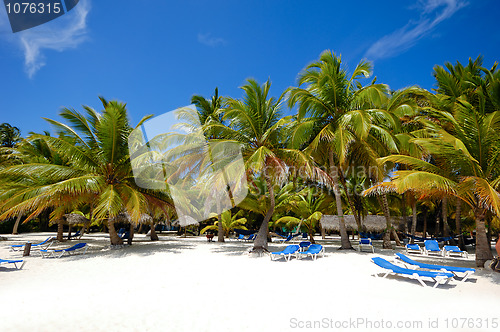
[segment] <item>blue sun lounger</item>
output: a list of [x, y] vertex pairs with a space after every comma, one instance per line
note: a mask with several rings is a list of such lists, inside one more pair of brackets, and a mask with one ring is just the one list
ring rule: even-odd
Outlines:
[[[390, 275], [396, 275], [406, 277], [417, 280], [421, 285], [425, 287], [427, 286], [422, 278], [432, 279], [431, 280], [435, 281], [433, 288], [435, 288], [440, 284], [447, 284], [451, 279], [452, 281], [454, 275], [452, 273], [444, 272], [425, 271], [421, 270], [416, 270], [404, 268], [400, 266], [395, 265], [384, 259], [380, 257], [375, 257], [371, 259], [373, 263], [384, 269], [389, 270], [381, 277], [384, 278]], [[375, 277], [378, 277], [378, 274], [374, 274]]]
[[407, 267], [412, 268], [414, 267], [431, 270], [437, 270], [445, 272], [452, 272], [455, 276], [459, 277], [457, 273], [463, 274], [461, 277], [463, 283], [467, 279], [473, 274], [475, 273], [475, 269], [471, 268], [459, 267], [448, 266], [438, 265], [423, 263], [415, 261], [404, 255], [400, 253], [395, 253], [396, 259], [403, 263]]
[[271, 260], [273, 260], [273, 256], [278, 256], [278, 258], [284, 257], [286, 261], [289, 261], [291, 259], [292, 255], [297, 255], [295, 254], [299, 251], [300, 247], [299, 245], [288, 245], [284, 250], [277, 252], [271, 252], [270, 255]]
[[[19, 270], [24, 266], [25, 262], [26, 261], [20, 260], [8, 260], [0, 259], [0, 265], [3, 264], [14, 264], [15, 268]], [[20, 263], [22, 264], [18, 267], [17, 264]]]
[[299, 243], [300, 250], [301, 252], [307, 250], [311, 244], [311, 242], [307, 241], [303, 241]]
[[421, 247], [417, 244], [406, 244], [406, 252], [407, 254], [414, 253], [423, 254], [423, 251]]
[[[50, 241], [54, 238], [52, 237], [48, 237], [47, 239], [39, 243], [37, 243], [31, 244], [31, 249], [47, 249], [53, 242]], [[19, 251], [24, 250], [24, 248], [25, 244], [21, 244], [17, 245], [11, 245], [10, 247], [10, 251]]]
[[303, 255], [307, 257], [310, 256], [314, 260], [316, 260], [318, 255], [322, 253], [322, 257], [324, 257], [324, 253], [325, 251], [323, 246], [319, 244], [311, 244], [307, 250], [306, 251], [298, 252], [296, 257], [300, 259], [302, 256]]
[[85, 254], [88, 248], [88, 247], [87, 243], [79, 243], [69, 248], [63, 249], [50, 249], [40, 250], [40, 255], [41, 253], [42, 258], [52, 257], [55, 258], [59, 258], [66, 254], [70, 255], [74, 254], [79, 253]]
[[423, 252], [424, 250], [424, 255], [429, 255], [429, 253], [437, 253], [442, 256], [442, 252], [437, 241], [435, 240], [426, 240], [424, 241], [424, 245]]
[[364, 249], [367, 249], [374, 253], [374, 247], [373, 247], [371, 238], [360, 238], [358, 244], [358, 249], [360, 252]]
[[247, 238], [243, 238], [243, 240], [249, 242], [247, 241], [251, 241], [255, 240], [255, 239], [257, 235], [255, 234], [250, 234]]
[[452, 253], [453, 254], [457, 254], [462, 257], [467, 258], [468, 258], [468, 254], [467, 251], [463, 251], [457, 246], [445, 245], [442, 250], [443, 256], [448, 257], [450, 257]]

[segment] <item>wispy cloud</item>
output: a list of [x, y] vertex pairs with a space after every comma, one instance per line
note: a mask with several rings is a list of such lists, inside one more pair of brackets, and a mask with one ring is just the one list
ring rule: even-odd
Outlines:
[[[90, 10], [90, 0], [81, 0], [73, 10], [49, 23], [11, 35], [7, 39], [18, 44], [23, 51], [24, 55], [24, 59], [25, 71], [30, 78], [33, 78], [37, 71], [41, 68], [46, 65], [46, 59], [43, 50], [51, 50], [62, 51], [75, 48], [83, 42], [87, 36], [87, 17]], [[2, 28], [5, 27], [5, 20], [2, 20]]]
[[413, 46], [423, 37], [443, 21], [451, 17], [460, 9], [464, 7], [468, 4], [465, 0], [419, 0], [415, 7], [420, 13], [419, 19], [410, 21], [408, 24], [390, 34], [383, 37], [373, 44], [371, 46], [364, 56], [372, 60], [392, 57], [404, 52]]
[[198, 36], [198, 41], [202, 44], [210, 47], [214, 47], [221, 46], [226, 44], [226, 40], [222, 38], [216, 37], [211, 36], [211, 33], [207, 33], [205, 34], [199, 33]]

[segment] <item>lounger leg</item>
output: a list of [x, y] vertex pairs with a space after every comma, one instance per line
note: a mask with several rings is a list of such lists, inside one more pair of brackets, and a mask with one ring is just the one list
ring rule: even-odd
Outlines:
[[469, 271], [467, 271], [461, 281], [462, 282], [463, 282], [469, 278], [469, 277], [472, 273]]

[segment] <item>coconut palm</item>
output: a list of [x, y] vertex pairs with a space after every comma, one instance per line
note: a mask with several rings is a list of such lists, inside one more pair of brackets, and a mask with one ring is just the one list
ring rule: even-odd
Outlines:
[[21, 140], [20, 129], [17, 127], [13, 126], [8, 123], [4, 123], [0, 124], [0, 146], [5, 147], [12, 148]]
[[[497, 75], [495, 70], [483, 78], [478, 76], [473, 62], [467, 68], [455, 75], [442, 75], [440, 69], [435, 70], [439, 86], [438, 92], [447, 90], [450, 95], [438, 95], [438, 101], [444, 102], [439, 110], [429, 110], [429, 115], [435, 121], [429, 124], [428, 130], [433, 134], [431, 138], [421, 138], [412, 140], [423, 148], [428, 155], [432, 156], [433, 163], [408, 156], [395, 155], [382, 158], [380, 162], [394, 162], [408, 165], [412, 170], [396, 171], [392, 180], [398, 194], [410, 189], [424, 191], [430, 194], [443, 194], [459, 198], [473, 210], [476, 223], [476, 265], [481, 266], [492, 257], [486, 234], [485, 221], [488, 210], [500, 216], [500, 196], [498, 192], [500, 181], [499, 153], [500, 149], [500, 111], [496, 110], [488, 100], [491, 95], [489, 77]], [[473, 94], [468, 87], [473, 84]], [[468, 89], [459, 90], [460, 86]], [[462, 82], [466, 77], [468, 82]]]
[[[209, 140], [219, 138], [215, 127], [210, 127], [210, 123], [222, 123], [222, 120], [224, 108], [224, 98], [220, 97], [218, 93], [218, 88], [215, 88], [215, 92], [211, 99], [206, 99], [199, 95], [194, 95], [191, 99], [191, 103], [195, 105], [198, 112], [200, 123], [205, 129], [205, 137]], [[218, 222], [218, 242], [224, 242], [224, 236], [223, 223]], [[222, 221], [223, 216], [219, 214], [218, 219]], [[225, 183], [228, 183], [227, 178]], [[229, 192], [230, 196], [231, 192]]]
[[[51, 219], [56, 220], [62, 217], [65, 213], [77, 210], [83, 205], [90, 205], [94, 219], [107, 221], [111, 244], [121, 244], [122, 240], [118, 236], [114, 227], [113, 219], [121, 212], [128, 212], [133, 222], [137, 222], [143, 213], [147, 213], [153, 207], [165, 209], [169, 205], [167, 196], [161, 192], [140, 188], [136, 185], [132, 172], [128, 148], [128, 136], [132, 129], [128, 120], [125, 104], [114, 101], [109, 102], [100, 97], [104, 108], [103, 112], [98, 112], [89, 107], [84, 107], [84, 114], [68, 109], [63, 109], [60, 114], [70, 124], [48, 119], [46, 120], [57, 128], [61, 135], [57, 137], [36, 134], [31, 136], [31, 140], [41, 140], [64, 159], [64, 164], [31, 162], [27, 164], [7, 167], [1, 171], [2, 187], [1, 197], [3, 202], [0, 208], [0, 219], [5, 219], [19, 213], [28, 214], [27, 220], [32, 219], [46, 209], [52, 209]], [[137, 125], [141, 124], [150, 117], [144, 117]]]
[[[374, 79], [368, 86], [362, 86], [358, 79], [370, 77], [372, 67], [369, 62], [363, 61], [358, 64], [350, 76], [342, 64], [340, 56], [336, 56], [333, 52], [327, 50], [321, 54], [319, 60], [308, 65], [299, 75], [298, 82], [300, 87], [294, 87], [290, 89], [289, 107], [298, 106], [297, 122], [291, 137], [291, 142], [294, 146], [303, 147], [307, 146], [313, 158], [321, 158], [316, 152], [321, 151], [329, 157], [323, 165], [328, 166], [333, 185], [336, 202], [337, 215], [339, 216], [342, 248], [352, 248], [348, 238], [343, 215], [340, 184], [345, 181], [341, 171], [348, 166], [348, 156], [353, 154], [363, 141], [374, 139], [386, 140], [389, 136], [383, 127], [376, 125], [379, 121], [389, 123], [394, 119], [386, 111], [376, 107], [385, 103], [388, 98], [388, 87], [383, 84], [376, 84]], [[348, 194], [346, 195], [350, 210], [354, 215], [359, 229], [362, 224]]]
[[222, 236], [228, 237], [230, 232], [236, 229], [242, 229], [246, 230], [248, 229], [244, 226], [248, 220], [245, 218], [240, 218], [243, 214], [243, 210], [239, 211], [233, 215], [230, 210], [227, 210], [218, 215], [216, 214], [211, 215], [213, 218], [217, 218], [213, 225], [206, 226], [199, 232], [202, 234], [209, 230], [215, 230], [220, 231], [221, 227], [223, 232]]
[[277, 225], [286, 224], [286, 227], [290, 229], [295, 226], [299, 232], [301, 227], [301, 226], [307, 229], [311, 242], [315, 244], [314, 235], [324, 212], [328, 209], [331, 203], [330, 197], [323, 193], [317, 194], [313, 193], [315, 188], [306, 188], [300, 192], [293, 195], [288, 203], [289, 209], [296, 216], [284, 216], [278, 219], [274, 224]]
[[248, 79], [245, 85], [241, 87], [244, 92], [243, 99], [227, 99], [227, 107], [223, 119], [226, 123], [215, 123], [210, 126], [213, 130], [217, 130], [225, 140], [235, 142], [241, 145], [249, 180], [260, 177], [266, 183], [266, 191], [269, 201], [269, 205], [254, 243], [254, 252], [261, 253], [267, 249], [269, 224], [275, 209], [275, 195], [274, 186], [284, 182], [287, 178], [288, 170], [287, 165], [295, 165], [303, 168], [305, 176], [313, 176], [314, 169], [309, 165], [309, 160], [305, 154], [295, 149], [289, 149], [285, 147], [283, 135], [286, 124], [290, 122], [290, 117], [282, 118], [281, 110], [283, 95], [279, 98], [270, 97], [269, 91], [271, 86], [270, 80], [261, 85], [252, 79]]

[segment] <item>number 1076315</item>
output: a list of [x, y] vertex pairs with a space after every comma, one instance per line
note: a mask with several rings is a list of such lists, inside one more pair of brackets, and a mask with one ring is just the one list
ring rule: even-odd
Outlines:
[[61, 7], [61, 3], [56, 2], [52, 3], [43, 3], [27, 2], [19, 3], [5, 3], [6, 9], [8, 14], [57, 14], [61, 13], [62, 9]]

